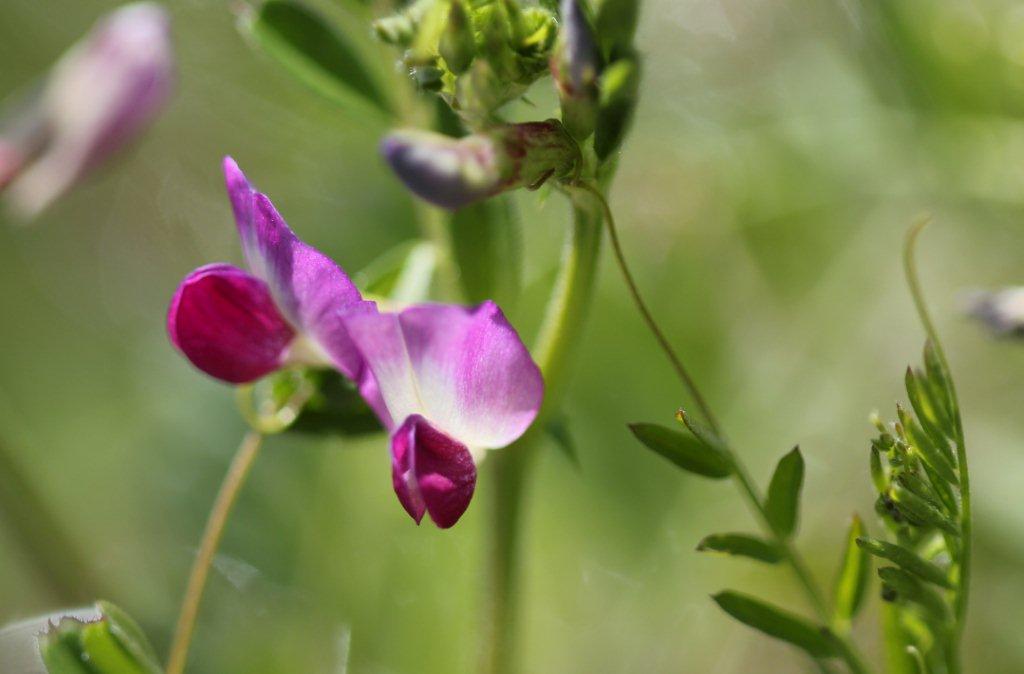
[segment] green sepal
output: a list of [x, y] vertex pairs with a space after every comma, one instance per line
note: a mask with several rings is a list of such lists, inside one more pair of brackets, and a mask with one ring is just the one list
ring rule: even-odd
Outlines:
[[768, 635], [796, 646], [815, 658], [829, 658], [839, 655], [839, 649], [836, 638], [826, 627], [816, 625], [801, 617], [752, 597], [733, 591], [725, 591], [713, 596], [714, 600], [724, 611], [737, 620]]
[[798, 519], [800, 500], [800, 495], [804, 477], [804, 461], [798, 447], [794, 447], [790, 452], [783, 456], [778, 463], [770, 481], [764, 505], [765, 514], [773, 530], [782, 538], [788, 538], [794, 533]]
[[294, 0], [269, 0], [239, 22], [243, 32], [257, 46], [304, 84], [329, 100], [347, 108], [357, 101], [378, 113], [389, 117], [392, 112], [391, 105], [382, 88], [369, 74], [371, 70], [364, 63], [359, 48], [327, 24], [321, 16]]
[[756, 536], [740, 533], [721, 533], [710, 535], [701, 540], [696, 549], [700, 551], [709, 551], [744, 557], [772, 564], [777, 563], [783, 559], [783, 554], [775, 544]]
[[948, 605], [936, 591], [924, 584], [915, 576], [902, 569], [891, 567], [883, 567], [878, 570], [878, 574], [884, 585], [897, 593], [897, 600], [910, 601], [920, 606], [933, 618], [941, 623], [948, 622], [950, 613]]
[[686, 471], [709, 478], [720, 479], [730, 476], [732, 472], [732, 464], [728, 456], [695, 437], [670, 428], [650, 423], [637, 423], [629, 425], [630, 430], [645, 446]]
[[362, 397], [354, 384], [332, 368], [288, 368], [271, 374], [255, 383], [238, 387], [236, 395], [240, 411], [253, 429], [265, 435], [290, 432], [324, 435], [357, 436], [381, 431], [380, 422]]
[[119, 643], [111, 633], [108, 624], [103, 620], [95, 622], [87, 623], [82, 627], [80, 638], [83, 656], [89, 664], [90, 668], [101, 674], [148, 674], [148, 670], [138, 663]]
[[871, 565], [870, 558], [858, 544], [858, 539], [864, 535], [864, 526], [859, 516], [854, 514], [845, 541], [843, 555], [834, 589], [834, 609], [833, 614], [836, 624], [847, 628], [862, 607], [870, 576]]
[[914, 552], [900, 545], [865, 537], [861, 537], [856, 540], [858, 546], [866, 552], [894, 563], [901, 568], [927, 581], [947, 589], [953, 589], [953, 585], [944, 571], [932, 563], [922, 558]]

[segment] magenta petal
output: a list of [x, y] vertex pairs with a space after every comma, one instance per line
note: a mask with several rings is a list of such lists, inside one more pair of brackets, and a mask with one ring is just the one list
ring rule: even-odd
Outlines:
[[228, 264], [213, 264], [195, 270], [182, 281], [174, 296], [168, 313], [167, 328], [171, 341], [197, 368], [214, 377], [235, 384], [253, 381], [279, 368], [295, 335], [294, 331], [278, 311], [265, 283], [244, 271]]
[[321, 252], [301, 241], [288, 226], [267, 197], [253, 188], [234, 161], [228, 156], [223, 163], [226, 184], [246, 258], [253, 273], [267, 282], [282, 314], [323, 348], [341, 372], [353, 380], [359, 380], [363, 360], [348, 335], [344, 320], [345, 313], [354, 308], [368, 310], [373, 303], [364, 302], [358, 290], [341, 268]]
[[392, 437], [392, 473], [394, 489], [402, 505], [418, 524], [426, 511], [439, 528], [449, 528], [457, 522], [468, 507], [475, 489], [476, 467], [466, 446], [434, 428], [422, 416], [414, 415], [406, 419]]

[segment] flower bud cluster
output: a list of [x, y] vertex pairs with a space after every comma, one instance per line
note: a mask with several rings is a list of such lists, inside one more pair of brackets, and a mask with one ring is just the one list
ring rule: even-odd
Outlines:
[[551, 12], [539, 6], [523, 6], [516, 0], [503, 0], [482, 3], [469, 0], [418, 0], [398, 14], [374, 22], [375, 33], [384, 41], [405, 49], [402, 60], [419, 87], [437, 93], [472, 126], [488, 121], [497, 108], [522, 95], [531, 84], [546, 72], [557, 31], [557, 19]]

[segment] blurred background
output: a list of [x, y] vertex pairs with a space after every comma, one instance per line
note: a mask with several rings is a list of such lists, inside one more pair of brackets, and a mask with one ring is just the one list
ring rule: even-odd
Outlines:
[[[967, 648], [968, 671], [1024, 672], [1024, 509], [1019, 482], [1024, 472], [1024, 344], [994, 341], [960, 315], [963, 292], [1024, 281], [1024, 6], [1008, 0], [844, 0], [814, 3], [779, 0], [645, 0], [637, 42], [646, 57], [642, 99], [611, 198], [641, 285], [762, 485], [780, 454], [799, 442], [808, 463], [800, 544], [821, 582], [832, 584], [849, 515], [858, 510], [876, 532], [867, 467], [870, 410], [891, 414], [907, 364], [918, 360], [923, 339], [898, 267], [903, 230], [923, 211], [936, 219], [920, 247], [923, 278], [961, 390], [975, 490], [977, 558]], [[208, 507], [244, 429], [231, 390], [193, 370], [169, 345], [163, 328], [167, 303], [181, 276], [206, 261], [241, 261], [218, 161], [230, 152], [304, 238], [354, 272], [417, 232], [412, 201], [380, 161], [375, 146], [384, 129], [323, 102], [244, 44], [226, 1], [173, 1], [180, 84], [172, 104], [141, 141], [27, 227], [0, 219], [0, 443], [83, 553], [49, 563], [72, 565], [89, 595], [75, 598], [23, 551], [16, 528], [0, 520], [0, 624], [102, 595], [132, 612], [164, 653]], [[729, 485], [685, 476], [640, 447], [624, 424], [640, 420], [670, 423], [683, 394], [629, 302], [616, 269], [607, 258], [566, 406], [581, 468], [550, 447], [539, 462], [526, 510], [523, 604], [524, 672], [807, 672], [803, 656], [728, 619], [707, 597], [725, 586], [797, 603], [788, 571], [702, 556], [693, 547], [707, 532], [754, 530], [754, 522]], [[475, 504], [453, 531], [413, 526], [392, 494], [385, 440], [271, 438], [229, 526], [200, 618], [190, 672], [465, 674], [475, 671], [490, 475], [485, 462]], [[3, 0], [0, 14], [0, 97], [25, 89], [114, 2], [97, 0]], [[511, 314], [525, 336], [532, 335], [554, 271], [568, 210], [561, 196], [516, 195], [525, 224], [526, 294]], [[368, 9], [340, 0], [312, 3], [369, 44]], [[556, 108], [545, 79], [522, 114], [541, 119]], [[877, 634], [861, 627], [860, 639], [877, 655]], [[875, 596], [863, 625], [875, 624]], [[372, 45], [387, 64], [396, 54]]]

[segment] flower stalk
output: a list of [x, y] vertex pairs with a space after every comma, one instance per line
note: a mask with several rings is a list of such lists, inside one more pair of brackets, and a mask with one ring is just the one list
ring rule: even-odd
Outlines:
[[601, 212], [585, 204], [576, 204], [573, 211], [573, 225], [562, 256], [561, 266], [533, 352], [545, 380], [546, 394], [540, 413], [532, 428], [513, 446], [493, 457], [494, 480], [491, 528], [493, 532], [487, 594], [488, 600], [482, 671], [491, 674], [511, 674], [517, 671], [518, 603], [520, 577], [518, 571], [523, 498], [523, 493], [545, 423], [558, 407], [571, 363], [571, 348], [580, 336], [592, 298], [601, 242]]
[[182, 674], [185, 668], [189, 649], [204, 591], [212, 564], [233, 508], [259, 453], [264, 435], [252, 429], [244, 437], [233, 459], [211, 510], [190, 575], [184, 596], [166, 667], [166, 674]]

